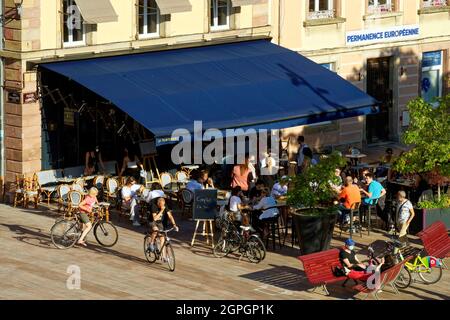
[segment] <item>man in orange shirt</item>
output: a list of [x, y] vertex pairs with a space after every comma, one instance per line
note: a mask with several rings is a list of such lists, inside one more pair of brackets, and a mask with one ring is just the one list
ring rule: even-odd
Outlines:
[[361, 194], [358, 186], [353, 184], [353, 180], [351, 176], [347, 176], [345, 180], [344, 187], [338, 197], [341, 202], [340, 210], [341, 216], [341, 221], [346, 222], [348, 215], [350, 209], [352, 209], [355, 203], [361, 203]]

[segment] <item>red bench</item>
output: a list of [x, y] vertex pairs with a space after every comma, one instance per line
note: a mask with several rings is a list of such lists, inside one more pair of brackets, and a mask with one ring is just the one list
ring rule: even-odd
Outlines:
[[305, 255], [304, 255], [297, 258], [302, 262], [304, 269], [306, 275], [308, 280], [314, 287], [313, 292], [318, 288], [322, 287], [326, 294], [326, 295], [330, 295], [326, 287], [327, 284], [335, 283], [340, 281], [347, 280], [347, 276], [337, 277], [333, 274], [333, 269], [337, 266], [341, 266], [339, 259], [339, 249], [331, 249], [326, 251]]
[[365, 300], [371, 293], [375, 299], [379, 300], [378, 294], [379, 290], [381, 290], [387, 285], [391, 285], [395, 293], [398, 294], [398, 290], [395, 286], [395, 282], [397, 279], [406, 262], [412, 258], [412, 255], [401, 262], [386, 270], [380, 273], [380, 286], [371, 288], [367, 286], [367, 283], [362, 283], [357, 285], [353, 287], [353, 289], [362, 293], [366, 293], [366, 296], [362, 299]]
[[447, 229], [444, 223], [440, 221], [434, 223], [427, 228], [420, 232], [418, 235], [422, 241], [425, 249], [428, 255], [444, 260], [443, 259], [450, 256], [450, 239], [447, 232]]

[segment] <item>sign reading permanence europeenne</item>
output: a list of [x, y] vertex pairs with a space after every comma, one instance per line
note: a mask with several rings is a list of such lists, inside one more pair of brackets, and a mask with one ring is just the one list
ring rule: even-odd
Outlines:
[[350, 46], [361, 45], [384, 42], [389, 42], [407, 40], [418, 38], [420, 34], [420, 29], [418, 25], [410, 25], [408, 26], [400, 26], [389, 28], [381, 29], [363, 30], [348, 32], [346, 34], [346, 45]]

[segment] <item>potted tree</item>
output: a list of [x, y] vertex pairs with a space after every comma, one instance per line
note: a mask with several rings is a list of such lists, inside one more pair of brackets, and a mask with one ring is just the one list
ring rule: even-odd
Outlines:
[[330, 245], [334, 228], [337, 218], [336, 194], [332, 187], [332, 182], [337, 183], [338, 178], [335, 174], [335, 169], [345, 166], [346, 161], [339, 153], [335, 152], [325, 157], [316, 165], [311, 167], [300, 175], [293, 178], [289, 188], [287, 199], [288, 206], [289, 205], [297, 210], [293, 215], [293, 220], [299, 240], [300, 248], [302, 254], [307, 254], [322, 251], [328, 249]]
[[419, 203], [418, 205], [422, 212], [418, 212], [418, 215], [413, 222], [411, 228], [413, 233], [420, 231], [434, 222], [438, 220], [446, 222], [448, 229], [450, 226], [450, 204], [447, 197], [442, 194], [442, 187], [450, 182], [450, 95], [437, 99], [436, 103], [430, 104], [420, 98], [413, 100], [408, 104], [408, 108], [410, 115], [410, 125], [403, 135], [402, 139], [405, 144], [412, 146], [410, 150], [402, 154], [396, 161], [394, 166], [394, 170], [407, 174], [414, 173], [418, 173], [427, 179], [428, 183], [436, 188], [437, 194], [433, 199]]

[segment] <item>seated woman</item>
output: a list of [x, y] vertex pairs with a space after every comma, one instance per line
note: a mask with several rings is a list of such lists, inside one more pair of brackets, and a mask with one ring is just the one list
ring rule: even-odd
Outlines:
[[98, 194], [98, 188], [92, 187], [89, 191], [89, 193], [79, 205], [80, 213], [80, 217], [83, 224], [83, 231], [77, 243], [81, 245], [86, 247], [87, 245], [84, 240], [87, 235], [92, 228], [92, 224], [89, 218], [89, 214], [91, 214], [95, 204], [98, 204], [97, 196]]
[[[367, 281], [370, 276], [372, 276], [372, 272], [369, 272], [368, 265], [361, 263], [358, 259], [354, 250], [355, 242], [350, 238], [345, 241], [344, 246], [340, 250], [339, 259], [345, 271], [347, 277], [354, 280]], [[377, 266], [377, 270], [379, 271], [384, 263], [384, 258], [382, 258]]]
[[287, 195], [288, 189], [288, 183], [289, 181], [287, 176], [283, 176], [278, 182], [274, 184], [272, 190], [271, 195], [275, 198], [283, 197]]
[[268, 188], [264, 188], [261, 192], [261, 199], [257, 204], [253, 206], [253, 210], [252, 217], [253, 225], [258, 231], [258, 229], [263, 231], [264, 236], [267, 235], [268, 231], [266, 227], [265, 220], [271, 219], [279, 215], [279, 211], [276, 207], [277, 204], [275, 199], [270, 193]]
[[137, 200], [136, 187], [135, 188], [136, 183], [136, 179], [133, 177], [129, 177], [126, 182], [126, 184], [122, 187], [121, 194], [122, 198], [122, 202], [125, 207], [130, 208], [130, 218], [133, 222], [133, 226], [137, 227], [140, 226], [139, 219], [139, 208]]
[[242, 190], [240, 186], [237, 186], [232, 189], [231, 194], [228, 205], [228, 211], [232, 213], [233, 215], [233, 220], [237, 222], [242, 222], [242, 215], [241, 210], [245, 209], [246, 207], [247, 206], [243, 204], [243, 194]]

